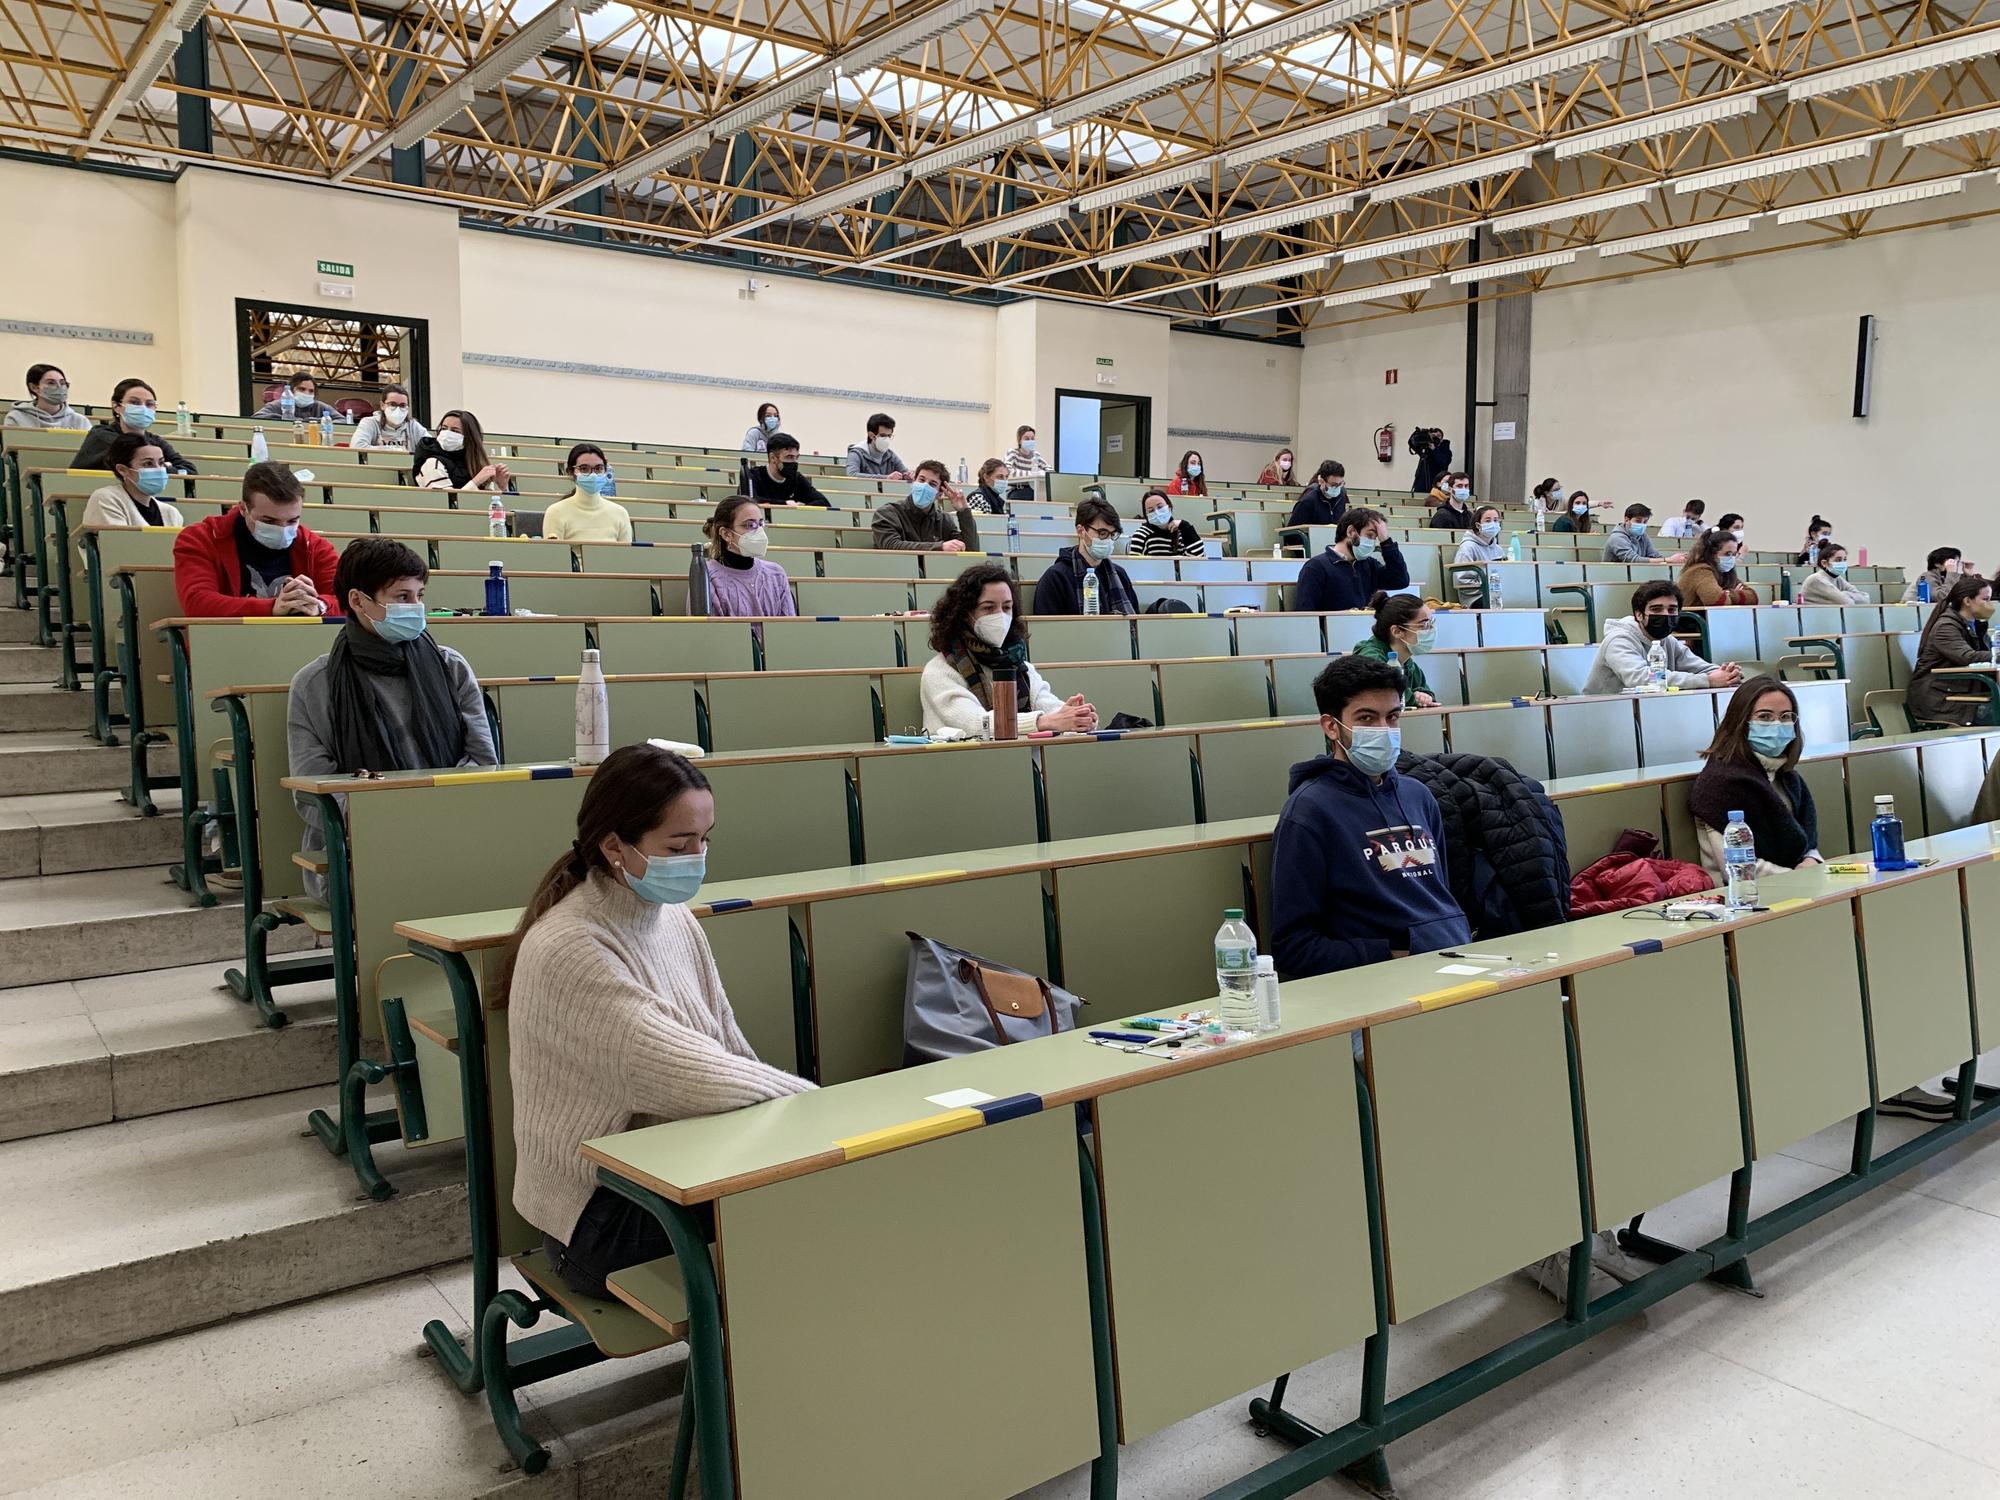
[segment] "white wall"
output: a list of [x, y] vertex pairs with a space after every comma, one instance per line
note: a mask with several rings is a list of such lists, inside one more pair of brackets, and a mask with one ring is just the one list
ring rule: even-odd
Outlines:
[[[1152, 470], [1169, 473], [1168, 451], [1174, 444], [1166, 436], [1172, 404], [1169, 374], [1168, 325], [1164, 319], [1143, 314], [1040, 299], [1024, 305], [1031, 309], [1035, 328], [1033, 379], [1035, 409], [1032, 415], [1047, 449], [1055, 449], [1056, 389], [1151, 398]], [[1025, 418], [1003, 414], [1007, 439]], [[1096, 364], [1099, 357], [1113, 360], [1109, 368]], [[1099, 374], [1109, 378], [1100, 385]]]
[[[1275, 441], [1244, 441], [1172, 436], [1155, 443], [1154, 467], [1162, 474], [1169, 473], [1185, 449], [1200, 448], [1209, 479], [1252, 483], [1280, 446], [1297, 447], [1301, 349], [1189, 332], [1172, 332], [1169, 341], [1169, 385], [1176, 426], [1189, 431], [1276, 434]], [[1316, 461], [1295, 452], [1296, 466], [1308, 474]]]
[[0, 201], [14, 206], [9, 232], [0, 237], [0, 319], [149, 332], [153, 343], [137, 344], [0, 332], [0, 392], [8, 405], [27, 396], [22, 379], [30, 363], [58, 363], [70, 378], [74, 402], [105, 405], [116, 382], [129, 376], [150, 380], [166, 408], [183, 398], [174, 234], [174, 186], [163, 182], [0, 159]]

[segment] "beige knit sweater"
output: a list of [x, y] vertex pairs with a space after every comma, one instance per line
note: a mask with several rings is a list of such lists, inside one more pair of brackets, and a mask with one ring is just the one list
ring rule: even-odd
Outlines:
[[612, 878], [594, 874], [530, 927], [518, 957], [508, 1010], [516, 1159], [513, 1200], [525, 1220], [566, 1244], [595, 1186], [594, 1167], [579, 1154], [584, 1141], [659, 1121], [723, 1112], [814, 1087], [803, 1079], [759, 1061], [736, 1024], [704, 934], [686, 907], [652, 905]]

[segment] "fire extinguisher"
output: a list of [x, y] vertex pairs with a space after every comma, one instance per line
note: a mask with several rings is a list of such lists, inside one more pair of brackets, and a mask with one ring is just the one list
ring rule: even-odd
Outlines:
[[1376, 430], [1374, 436], [1378, 461], [1387, 464], [1392, 462], [1395, 436], [1395, 428], [1393, 423], [1388, 423]]

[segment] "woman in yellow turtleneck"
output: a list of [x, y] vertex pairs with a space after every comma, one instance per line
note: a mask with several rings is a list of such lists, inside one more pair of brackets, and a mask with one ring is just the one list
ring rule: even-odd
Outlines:
[[543, 517], [542, 536], [553, 540], [632, 543], [633, 535], [629, 514], [624, 507], [601, 496], [609, 464], [602, 450], [593, 444], [579, 443], [569, 451], [564, 471], [572, 476], [577, 488], [569, 496], [550, 505]]

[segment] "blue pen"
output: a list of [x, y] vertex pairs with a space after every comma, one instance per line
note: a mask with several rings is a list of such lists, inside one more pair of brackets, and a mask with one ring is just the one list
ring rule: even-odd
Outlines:
[[1092, 1031], [1088, 1033], [1089, 1039], [1096, 1041], [1107, 1041], [1148, 1045], [1159, 1039], [1153, 1036], [1107, 1031]]

